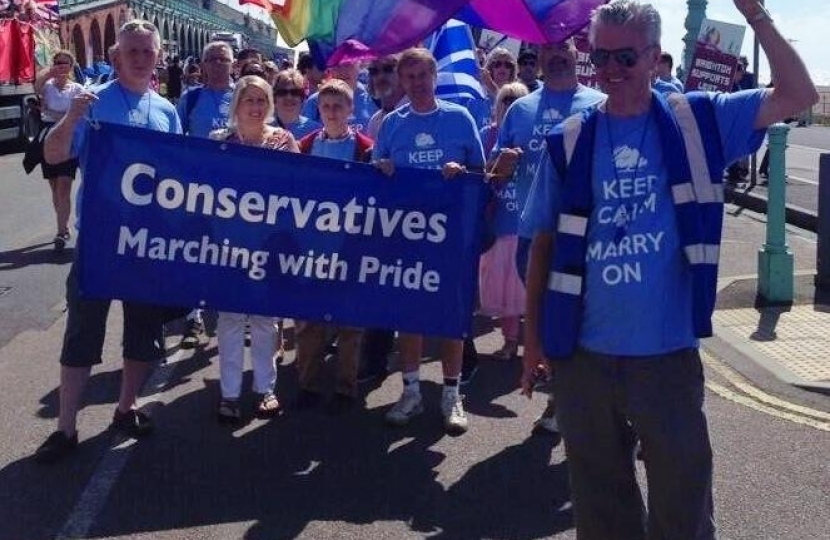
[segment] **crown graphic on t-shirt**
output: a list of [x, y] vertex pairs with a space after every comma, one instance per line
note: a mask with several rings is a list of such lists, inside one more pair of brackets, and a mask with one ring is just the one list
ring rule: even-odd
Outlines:
[[419, 148], [423, 148], [435, 145], [435, 140], [430, 134], [426, 133], [418, 133], [415, 138], [415, 146]]
[[620, 171], [632, 171], [638, 168], [648, 166], [648, 160], [641, 156], [638, 150], [625, 145], [626, 146], [617, 147], [614, 152], [614, 159], [616, 168]]
[[543, 121], [558, 121], [563, 119], [563, 116], [558, 109], [550, 108], [543, 111], [542, 116]]

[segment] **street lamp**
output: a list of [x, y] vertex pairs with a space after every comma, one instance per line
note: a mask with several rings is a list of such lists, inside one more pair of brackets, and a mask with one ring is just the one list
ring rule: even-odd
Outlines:
[[705, 17], [708, 0], [687, 0], [688, 7], [685, 25], [687, 32], [683, 39], [684, 45], [683, 61], [684, 79], [691, 70], [691, 65], [695, 50], [697, 40], [702, 22]]

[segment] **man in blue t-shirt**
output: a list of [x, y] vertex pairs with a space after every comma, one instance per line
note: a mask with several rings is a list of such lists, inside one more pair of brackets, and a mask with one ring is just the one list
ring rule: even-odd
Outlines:
[[[527, 201], [527, 196], [545, 149], [545, 139], [560, 122], [572, 115], [595, 106], [605, 98], [605, 94], [580, 84], [576, 73], [577, 51], [573, 38], [559, 43], [542, 45], [532, 57], [522, 57], [539, 63], [544, 76], [544, 85], [528, 95], [517, 100], [506, 112], [493, 153], [497, 154], [503, 149], [518, 148], [522, 151], [513, 178], [505, 184], [498, 199], [494, 219], [496, 236], [519, 234], [515, 257], [519, 276], [524, 280], [526, 275], [528, 254], [533, 231], [520, 229], [520, 216]], [[547, 406], [542, 414], [534, 423], [533, 433], [558, 433], [553, 394], [550, 394]]]
[[[67, 113], [49, 134], [44, 142], [44, 157], [49, 164], [62, 162], [74, 156], [79, 157], [81, 170], [85, 171], [89, 152], [94, 151], [88, 144], [91, 121], [101, 121], [172, 133], [181, 133], [181, 126], [175, 109], [169, 101], [150, 89], [150, 83], [161, 48], [159, 31], [148, 21], [134, 20], [124, 24], [118, 33], [115, 63], [120, 77], [97, 88], [95, 93], [83, 92], [74, 98]], [[35, 452], [37, 462], [52, 463], [68, 455], [78, 445], [76, 420], [92, 365], [101, 363], [110, 300], [83, 299], [78, 292], [77, 267], [74, 262], [67, 279], [67, 322], [60, 362], [60, 406], [57, 429]], [[137, 394], [157, 361], [165, 356], [162, 313], [154, 307], [124, 301], [123, 365], [120, 395], [111, 427], [130, 437], [139, 437], [149, 434], [153, 427], [151, 419], [136, 408]], [[78, 205], [76, 212], [79, 216], [82, 208]]]
[[181, 97], [177, 105], [177, 110], [183, 126], [184, 133], [191, 136], [207, 138], [211, 131], [227, 127], [229, 110], [233, 93], [231, 74], [234, 59], [231, 47], [226, 42], [216, 41], [207, 44], [203, 50], [201, 58], [201, 69], [205, 78], [204, 86], [194, 88], [186, 91]]
[[500, 198], [495, 221], [498, 235], [518, 233], [521, 238], [518, 249], [517, 262], [520, 276], [524, 278], [526, 272], [527, 250], [534, 231], [524, 231], [519, 229], [519, 218], [527, 200], [527, 195], [536, 173], [544, 148], [545, 137], [565, 118], [594, 106], [605, 98], [604, 94], [578, 83], [576, 72], [577, 51], [573, 39], [561, 43], [542, 45], [539, 49], [538, 57], [545, 81], [544, 86], [517, 101], [508, 109], [499, 132], [494, 154], [498, 153], [500, 149], [520, 148], [522, 153], [512, 180], [506, 184], [503, 191], [513, 196]]
[[[414, 48], [401, 53], [397, 67], [398, 79], [410, 102], [387, 115], [380, 128], [374, 154], [377, 167], [387, 175], [393, 175], [395, 167], [409, 167], [441, 170], [447, 179], [468, 170], [483, 171], [485, 162], [478, 130], [472, 117], [463, 107], [436, 99], [437, 64], [434, 58], [426, 49]], [[419, 382], [419, 367], [422, 355], [422, 335], [401, 333], [399, 340], [404, 388], [401, 398], [386, 414], [386, 421], [394, 425], [403, 425], [423, 411]], [[441, 353], [444, 381], [441, 409], [445, 430], [453, 435], [467, 431], [468, 423], [459, 392], [459, 377], [461, 370], [463, 341], [453, 339], [441, 339]]]
[[[549, 364], [543, 357], [540, 334], [544, 334], [547, 349], [563, 356], [554, 362], [558, 420], [566, 445], [577, 536], [590, 540], [647, 537], [697, 540], [714, 539], [711, 448], [703, 409], [704, 383], [697, 339], [712, 325], [708, 292], [715, 289], [720, 231], [702, 222], [707, 216], [717, 223], [722, 215], [722, 167], [731, 160], [760, 146], [765, 127], [813, 104], [818, 97], [802, 61], [772, 23], [768, 13], [756, 0], [734, 0], [738, 9], [753, 28], [770, 60], [775, 81], [788, 81], [785, 88], [724, 94], [672, 95], [670, 104], [651, 90], [652, 73], [660, 57], [660, 16], [652, 6], [631, 0], [617, 0], [596, 9], [591, 22], [591, 58], [609, 100], [587, 120], [564, 121], [562, 135], [547, 139], [558, 165], [545, 158], [522, 218], [532, 230], [541, 231], [533, 239], [529, 272], [523, 391], [530, 396], [538, 368]], [[647, 526], [633, 462], [635, 438], [640, 438], [648, 479], [649, 511]]]
[[[370, 120], [378, 108], [364, 87], [358, 80], [359, 69], [357, 63], [349, 62], [332, 67], [327, 70], [327, 75], [331, 78], [343, 80], [354, 90], [354, 108], [349, 120], [349, 125], [358, 131], [363, 131], [367, 129]], [[318, 106], [318, 93], [314, 92], [306, 101], [303, 106], [302, 115], [317, 122], [321, 122]]]

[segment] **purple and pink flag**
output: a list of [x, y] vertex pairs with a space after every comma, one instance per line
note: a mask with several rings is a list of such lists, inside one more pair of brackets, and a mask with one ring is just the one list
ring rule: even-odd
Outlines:
[[490, 29], [521, 40], [534, 43], [557, 42], [572, 36], [586, 25], [593, 10], [608, 0], [240, 0], [241, 4], [257, 5], [269, 11], [283, 39], [293, 46], [306, 39], [325, 57], [330, 65], [343, 61], [364, 59], [397, 52], [417, 44], [451, 18], [459, 19], [473, 26]]

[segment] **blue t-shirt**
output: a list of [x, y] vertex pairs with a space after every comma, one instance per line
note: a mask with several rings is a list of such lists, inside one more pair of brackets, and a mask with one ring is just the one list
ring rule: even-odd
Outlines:
[[[145, 128], [157, 131], [181, 134], [182, 128], [176, 109], [168, 100], [151, 90], [141, 95], [132, 92], [121, 86], [117, 79], [99, 86], [96, 93], [99, 99], [91, 104], [87, 118], [79, 122], [75, 128], [70, 154], [79, 158], [81, 171], [85, 171], [88, 153], [87, 143], [91, 120]], [[83, 185], [82, 182], [76, 196], [76, 226], [80, 225], [81, 205]]]
[[282, 125], [276, 117], [272, 124], [272, 125], [282, 127], [290, 132], [294, 137], [298, 141], [307, 135], [323, 127], [320, 123], [301, 115], [297, 120], [286, 125]]
[[483, 170], [485, 161], [478, 130], [469, 112], [463, 107], [437, 99], [437, 108], [427, 113], [419, 113], [412, 110], [409, 104], [403, 106], [388, 114], [381, 125], [373, 156], [377, 159], [390, 159], [398, 166], [433, 169], [440, 169], [445, 163], [456, 162], [470, 168]]
[[523, 153], [517, 165], [513, 179], [504, 185], [495, 216], [495, 230], [497, 235], [517, 234], [528, 238], [532, 237], [532, 231], [524, 231], [519, 226], [519, 219], [535, 175], [542, 153], [545, 137], [549, 135], [552, 129], [567, 117], [595, 106], [605, 98], [605, 94], [579, 84], [574, 90], [554, 91], [543, 87], [519, 99], [512, 104], [505, 115], [493, 153], [493, 157], [503, 148], [521, 148]]
[[[652, 112], [634, 117], [609, 119], [604, 113], [598, 117], [592, 175], [594, 206], [588, 225], [583, 323], [581, 327], [580, 344], [587, 349], [602, 354], [629, 356], [657, 355], [697, 345], [693, 327], [691, 274], [680, 244], [668, 172], [656, 121]], [[753, 126], [764, 95], [764, 91], [749, 91], [733, 94], [712, 94], [725, 160], [729, 162], [756, 150], [763, 140], [764, 130], [755, 130]], [[553, 231], [559, 207], [557, 186], [560, 180], [549, 159], [545, 159], [531, 191], [531, 197], [521, 219], [530, 221], [531, 229]]]
[[[222, 90], [214, 90], [206, 87], [186, 91], [181, 97], [177, 105], [177, 110], [185, 131], [187, 135], [208, 138], [211, 131], [226, 128], [228, 123], [229, 111], [233, 95], [233, 88]], [[193, 107], [188, 122], [187, 113], [188, 101], [193, 98], [194, 91], [197, 95], [196, 103]]]
[[682, 85], [676, 85], [658, 78], [657, 78], [652, 85], [652, 87], [663, 95], [667, 96], [674, 93], [683, 93]]
[[319, 136], [315, 137], [312, 144], [311, 155], [346, 161], [353, 161], [356, 149], [356, 138], [353, 132], [350, 131], [348, 136], [341, 139], [330, 139], [324, 136], [322, 131]]
[[[363, 85], [359, 83], [354, 91], [353, 100], [354, 109], [352, 114], [348, 120], [348, 124], [358, 131], [365, 131], [371, 118], [378, 109], [377, 105], [371, 98]], [[315, 92], [306, 101], [303, 105], [301, 113], [304, 116], [320, 124], [321, 120], [318, 107], [319, 93]]]

